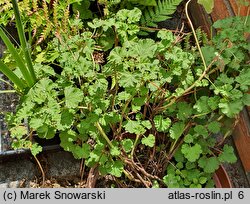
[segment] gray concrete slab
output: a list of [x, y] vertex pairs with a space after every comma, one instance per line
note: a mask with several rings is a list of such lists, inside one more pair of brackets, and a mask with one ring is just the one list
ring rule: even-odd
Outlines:
[[[25, 155], [23, 156], [19, 156], [16, 158], [11, 158], [10, 160], [0, 161], [0, 188], [15, 187], [29, 187], [29, 181], [33, 181], [37, 178], [41, 177], [41, 173], [39, 169], [37, 164], [31, 155]], [[46, 173], [46, 179], [54, 178], [73, 177], [79, 175], [80, 165], [80, 160], [74, 159], [71, 153], [62, 151], [56, 151], [54, 152], [48, 152], [44, 153], [38, 157]]]

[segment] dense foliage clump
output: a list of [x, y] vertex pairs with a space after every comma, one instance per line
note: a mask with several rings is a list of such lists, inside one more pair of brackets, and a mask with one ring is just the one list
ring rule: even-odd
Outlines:
[[[111, 175], [122, 179], [123, 184], [134, 182], [147, 187], [196, 187], [213, 186], [212, 176], [222, 162], [234, 163], [236, 160], [232, 147], [223, 144], [224, 139], [230, 134], [235, 123], [235, 119], [245, 105], [250, 105], [250, 98], [248, 92], [250, 84], [249, 59], [249, 45], [244, 37], [244, 33], [249, 31], [250, 27], [246, 18], [235, 17], [215, 22], [214, 27], [220, 31], [210, 41], [200, 34], [200, 46], [205, 59], [206, 67], [203, 63], [196, 45], [189, 41], [190, 35], [180, 37], [167, 30], [157, 31], [154, 37], [144, 37], [140, 36], [142, 19], [150, 12], [149, 8], [140, 9], [136, 7], [129, 9], [119, 9], [117, 13], [113, 13], [112, 8], [121, 4], [108, 4], [104, 1], [104, 10], [109, 12], [102, 18], [97, 18], [91, 13], [92, 20], [77, 19], [75, 26], [82, 28], [75, 32], [58, 33], [46, 43], [46, 47], [37, 45], [33, 52], [33, 64], [37, 80], [35, 85], [22, 95], [20, 103], [15, 113], [7, 115], [14, 148], [30, 148], [34, 156], [41, 151], [41, 147], [31, 139], [31, 135], [43, 138], [50, 139], [59, 134], [62, 148], [70, 152], [78, 159], [84, 159], [84, 164], [90, 168], [98, 168], [100, 175]], [[176, 5], [181, 1], [169, 1]], [[157, 6], [161, 5], [164, 1], [159, 1]], [[29, 128], [27, 133], [26, 122]], [[132, 3], [140, 1], [128, 1]], [[17, 67], [16, 73], [20, 72]]]

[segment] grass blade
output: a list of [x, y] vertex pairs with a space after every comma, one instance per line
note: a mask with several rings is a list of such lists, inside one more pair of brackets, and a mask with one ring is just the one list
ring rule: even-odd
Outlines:
[[26, 87], [22, 80], [16, 76], [14, 72], [7, 67], [2, 61], [1, 59], [0, 62], [0, 71], [10, 79], [22, 92]]
[[16, 93], [16, 90], [0, 90], [0, 94], [12, 93]]
[[29, 87], [32, 87], [35, 82], [32, 78], [24, 63], [23, 59], [21, 58], [16, 50], [16, 49], [7, 36], [1, 27], [0, 28], [0, 36], [4, 42], [7, 47], [9, 51], [12, 55], [15, 60], [17, 65], [20, 69], [21, 73], [22, 71], [23, 76]]
[[30, 47], [29, 49], [28, 44], [26, 40], [24, 31], [22, 22], [21, 21], [20, 13], [18, 7], [17, 1], [16, 0], [12, 0], [13, 8], [15, 16], [16, 26], [17, 26], [18, 34], [21, 44], [22, 49], [24, 53], [24, 55], [29, 71], [32, 78], [32, 84], [33, 86], [36, 81], [36, 77], [32, 63], [31, 58], [30, 51]]

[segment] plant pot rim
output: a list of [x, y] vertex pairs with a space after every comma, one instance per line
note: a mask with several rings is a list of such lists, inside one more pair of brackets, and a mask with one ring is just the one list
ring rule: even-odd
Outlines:
[[218, 188], [233, 188], [233, 186], [229, 177], [227, 173], [227, 172], [223, 166], [224, 165], [220, 165], [218, 169], [216, 171], [213, 176], [213, 179], [215, 183], [215, 187]]

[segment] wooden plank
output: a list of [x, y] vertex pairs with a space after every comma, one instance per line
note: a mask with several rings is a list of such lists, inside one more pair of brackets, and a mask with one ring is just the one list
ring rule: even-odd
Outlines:
[[243, 112], [240, 115], [239, 121], [237, 125], [234, 130], [233, 134], [234, 142], [236, 147], [243, 166], [246, 172], [250, 172], [250, 135], [249, 126], [250, 122], [249, 120]]
[[250, 185], [250, 173], [246, 173], [247, 178]]
[[223, 19], [229, 17], [230, 17], [230, 12], [225, 4], [223, 0], [219, 0], [217, 1], [216, 1], [215, 5], [211, 14], [210, 14], [212, 18], [213, 22], [218, 21], [216, 20]]
[[250, 117], [250, 106], [247, 107], [247, 109]]
[[212, 22], [210, 16], [204, 11], [203, 7], [196, 3], [198, 2], [195, 1], [191, 1], [189, 8], [189, 13], [191, 17], [192, 21], [192, 22], [196, 28], [200, 27], [201, 29], [207, 33], [210, 38], [211, 33], [210, 30], [210, 29]]
[[[238, 4], [236, 0], [228, 0], [233, 10], [235, 15], [246, 16], [248, 12], [248, 8], [250, 8], [246, 6], [242, 6]], [[250, 0], [248, 0], [249, 1], [250, 3]]]

